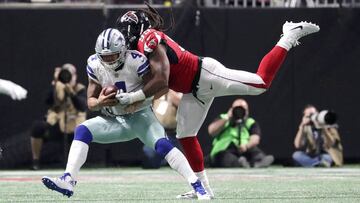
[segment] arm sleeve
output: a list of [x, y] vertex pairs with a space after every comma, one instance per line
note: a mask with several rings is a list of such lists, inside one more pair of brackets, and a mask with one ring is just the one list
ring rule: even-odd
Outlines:
[[307, 133], [304, 132], [304, 128], [303, 130], [302, 135], [300, 142], [300, 145], [299, 150], [306, 151], [306, 149], [309, 143], [307, 137]]
[[75, 107], [78, 111], [86, 111], [87, 106], [86, 103], [86, 92], [84, 87], [83, 89], [82, 89], [75, 94], [75, 95], [71, 97], [71, 99]]
[[254, 135], [255, 134], [259, 136], [261, 136], [261, 130], [260, 126], [256, 121], [250, 128], [249, 130], [250, 134], [250, 135]]

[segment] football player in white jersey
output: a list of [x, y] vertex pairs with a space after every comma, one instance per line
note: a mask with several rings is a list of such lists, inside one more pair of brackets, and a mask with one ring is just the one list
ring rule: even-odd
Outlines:
[[[80, 168], [86, 160], [90, 142], [103, 143], [111, 143], [128, 141], [133, 139], [138, 138], [147, 146], [155, 150], [157, 153], [165, 158], [171, 167], [184, 177], [197, 193], [199, 199], [210, 199], [202, 184], [192, 170], [185, 156], [166, 139], [164, 130], [151, 109], [151, 98], [146, 99], [142, 92], [143, 80], [151, 74], [148, 59], [138, 51], [126, 49], [125, 40], [122, 34], [116, 29], [105, 29], [98, 37], [95, 48], [96, 54], [90, 56], [88, 60], [87, 71], [89, 79], [87, 101], [89, 110], [102, 110], [103, 115], [88, 120], [84, 122], [76, 128], [74, 138], [69, 153], [66, 169], [63, 175], [58, 178], [43, 177], [42, 182], [47, 187], [69, 197], [73, 195], [73, 191], [78, 175]], [[105, 95], [106, 86], [115, 85], [120, 92], [127, 92], [132, 94], [136, 97], [143, 98], [133, 113], [127, 113], [127, 106], [121, 105], [116, 98], [116, 92]]]

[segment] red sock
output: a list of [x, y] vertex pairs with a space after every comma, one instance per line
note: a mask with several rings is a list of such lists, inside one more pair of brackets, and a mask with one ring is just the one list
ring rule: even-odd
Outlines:
[[262, 78], [265, 83], [264, 88], [269, 88], [274, 77], [281, 66], [287, 54], [287, 50], [279, 46], [275, 46], [270, 52], [263, 57], [258, 68], [257, 74]]
[[204, 170], [204, 162], [203, 153], [200, 145], [196, 136], [194, 137], [188, 137], [179, 139], [185, 153], [185, 155], [190, 165], [194, 172], [199, 172]]

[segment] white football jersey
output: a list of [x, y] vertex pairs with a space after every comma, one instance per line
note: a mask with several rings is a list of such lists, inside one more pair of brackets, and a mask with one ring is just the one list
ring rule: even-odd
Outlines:
[[[127, 50], [125, 57], [125, 61], [123, 65], [114, 70], [104, 67], [101, 63], [99, 59], [96, 54], [91, 55], [88, 59], [87, 72], [88, 77], [95, 82], [101, 85], [103, 88], [111, 85], [115, 85], [118, 89], [124, 92], [133, 92], [143, 88], [142, 76], [150, 71], [149, 62], [147, 58], [141, 53], [135, 50]], [[101, 110], [104, 114], [114, 116], [127, 114], [124, 109], [126, 106], [119, 104], [112, 107], [105, 107]], [[146, 99], [141, 105], [137, 111], [141, 110], [151, 105], [152, 101], [152, 97]]]

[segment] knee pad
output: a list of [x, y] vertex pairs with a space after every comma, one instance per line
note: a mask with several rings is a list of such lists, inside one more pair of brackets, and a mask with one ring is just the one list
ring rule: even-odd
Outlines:
[[87, 144], [88, 144], [92, 141], [93, 137], [91, 133], [87, 127], [83, 125], [80, 125], [76, 127], [75, 131], [74, 140], [76, 140], [81, 141]]
[[168, 153], [170, 151], [174, 148], [170, 141], [165, 138], [162, 138], [158, 140], [157, 141], [155, 144], [155, 149], [158, 154], [162, 157], [164, 158]]

